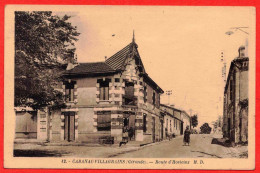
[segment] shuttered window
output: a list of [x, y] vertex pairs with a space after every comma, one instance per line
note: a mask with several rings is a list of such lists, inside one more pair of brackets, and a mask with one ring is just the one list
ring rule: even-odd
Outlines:
[[109, 82], [105, 81], [103, 82], [101, 82], [100, 85], [100, 100], [109, 100]]
[[98, 112], [97, 119], [97, 130], [100, 131], [110, 131], [111, 129], [111, 112], [107, 111], [101, 111], [103, 112]]
[[64, 82], [65, 88], [65, 97], [67, 102], [72, 101], [74, 101], [74, 86], [76, 82], [74, 81], [70, 81], [72, 82]]

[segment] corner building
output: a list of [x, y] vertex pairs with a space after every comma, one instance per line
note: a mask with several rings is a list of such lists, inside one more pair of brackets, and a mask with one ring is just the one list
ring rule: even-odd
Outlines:
[[66, 108], [54, 111], [50, 113], [49, 129], [47, 131], [50, 141], [76, 141], [94, 143], [99, 143], [103, 138], [112, 137], [115, 143], [117, 143], [123, 140], [124, 129], [133, 129], [133, 141], [139, 141], [142, 143], [149, 143], [158, 141], [163, 139], [161, 135], [163, 119], [160, 115], [160, 95], [164, 92], [147, 74], [138, 51], [138, 47], [133, 37], [133, 41], [121, 50], [103, 62], [71, 64], [68, 64], [67, 70], [63, 75], [64, 80], [61, 85], [62, 91], [66, 97]]

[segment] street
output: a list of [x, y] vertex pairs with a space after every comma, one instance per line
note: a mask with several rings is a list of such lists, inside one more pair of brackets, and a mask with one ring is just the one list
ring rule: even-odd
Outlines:
[[222, 145], [211, 144], [213, 137], [212, 135], [194, 134], [196, 135], [191, 135], [191, 142], [190, 146], [183, 146], [183, 140], [182, 136], [180, 136], [168, 142], [164, 142], [160, 144], [151, 146], [150, 147], [146, 147], [140, 150], [119, 155], [116, 157], [125, 158], [196, 158], [200, 157], [205, 158], [218, 158], [235, 157], [239, 157], [239, 153], [241, 152], [241, 149], [244, 153], [247, 149], [247, 147], [241, 147], [235, 148], [220, 146]]
[[179, 136], [175, 138], [170, 141], [163, 141], [158, 143], [154, 143], [143, 147], [132, 146], [127, 144], [119, 148], [118, 145], [106, 146], [48, 146], [32, 144], [14, 144], [14, 156], [31, 157], [78, 157], [101, 158], [142, 158], [229, 158], [233, 157], [238, 158], [245, 157], [247, 150], [247, 146], [225, 147], [221, 145], [211, 144], [214, 135], [195, 134], [191, 136], [191, 142], [190, 146], [183, 146], [183, 136]]

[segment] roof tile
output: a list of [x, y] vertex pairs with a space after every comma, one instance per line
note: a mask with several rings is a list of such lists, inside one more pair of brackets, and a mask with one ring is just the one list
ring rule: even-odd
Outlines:
[[72, 69], [67, 71], [66, 74], [82, 74], [99, 73], [105, 73], [112, 72], [116, 71], [109, 66], [109, 65], [104, 62], [95, 62], [93, 63], [79, 63], [79, 65], [78, 65]]

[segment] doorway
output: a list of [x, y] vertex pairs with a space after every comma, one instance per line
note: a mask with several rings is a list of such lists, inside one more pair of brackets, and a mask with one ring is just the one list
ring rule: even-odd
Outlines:
[[163, 140], [163, 120], [160, 120], [161, 124], [161, 140]]
[[180, 134], [183, 135], [183, 122], [179, 122], [181, 123]]
[[152, 117], [152, 140], [154, 144], [155, 141], [155, 117]]
[[67, 112], [63, 115], [65, 116], [64, 131], [64, 140], [68, 141], [71, 142], [69, 141], [74, 141], [75, 139], [75, 112]]

